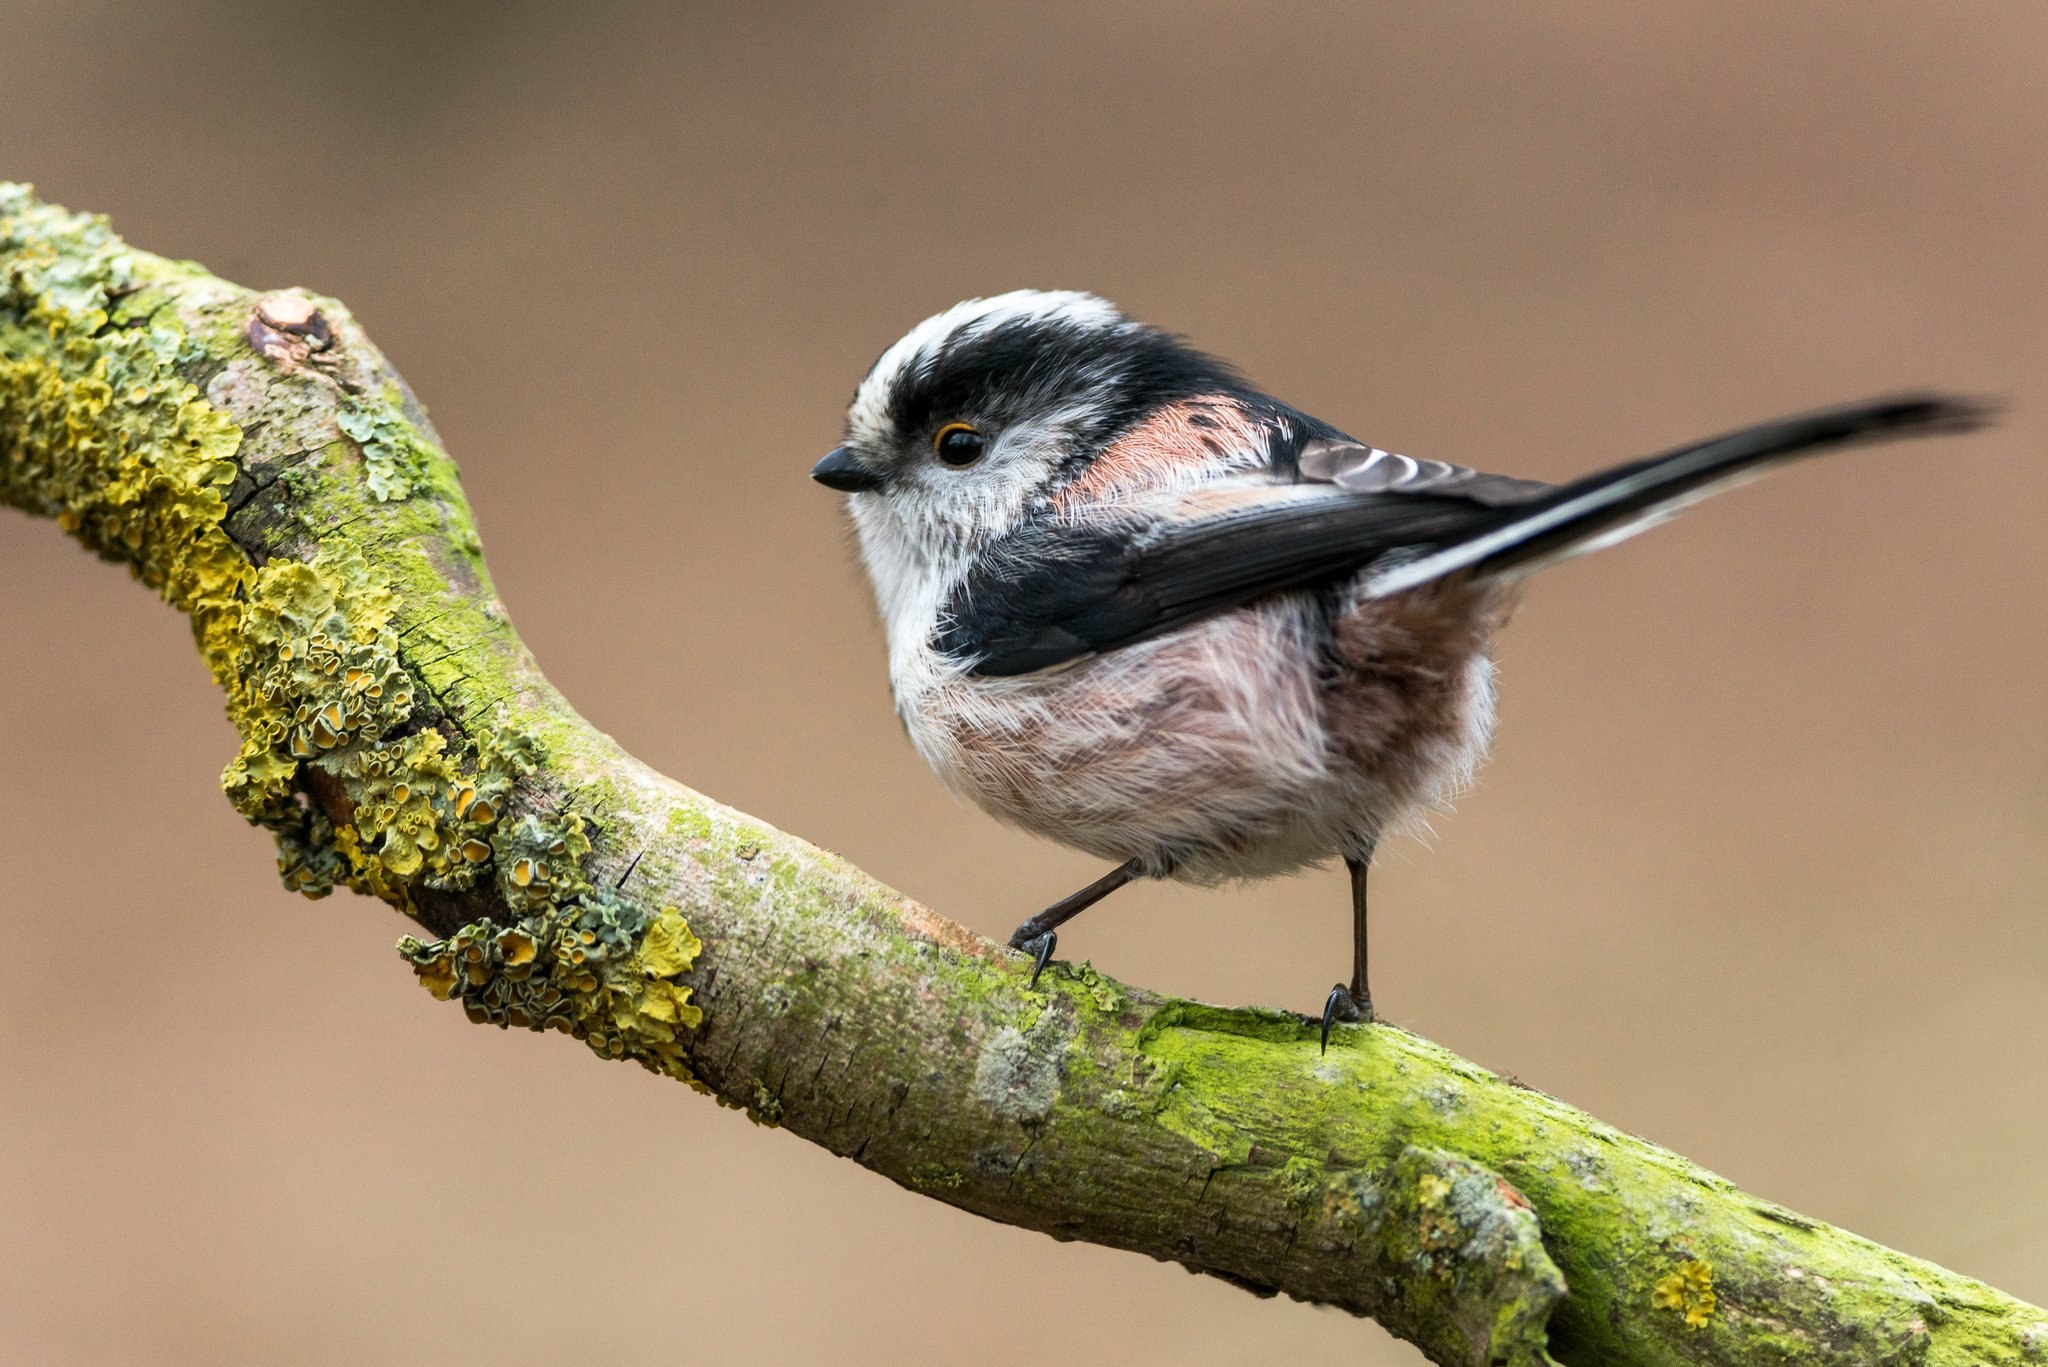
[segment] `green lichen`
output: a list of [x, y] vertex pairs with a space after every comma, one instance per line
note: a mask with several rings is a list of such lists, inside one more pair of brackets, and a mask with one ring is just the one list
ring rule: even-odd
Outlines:
[[1123, 1009], [1125, 999], [1119, 983], [1096, 970], [1091, 963], [1084, 962], [1076, 976], [1077, 983], [1097, 1009], [1106, 1014], [1115, 1014]]
[[498, 891], [517, 920], [510, 926], [474, 923], [443, 942], [404, 937], [398, 948], [436, 998], [461, 1000], [470, 1019], [509, 1028], [555, 1029], [571, 1034], [605, 1057], [630, 1060], [703, 1089], [685, 1061], [686, 1035], [704, 1019], [683, 979], [692, 968], [703, 946], [675, 905], [653, 909], [613, 888], [592, 885], [585, 868], [592, 848], [582, 815], [571, 812], [554, 818], [531, 813], [505, 823], [491, 836], [489, 864], [496, 874]]
[[779, 1096], [769, 1088], [765, 1082], [758, 1079], [754, 1082], [752, 1100], [746, 1108], [750, 1120], [757, 1125], [770, 1129], [779, 1128], [783, 1112], [783, 1105]]
[[[401, 736], [412, 707], [412, 682], [398, 662], [389, 589], [347, 542], [325, 547], [308, 563], [277, 559], [259, 571], [223, 527], [242, 432], [187, 379], [183, 368], [205, 360], [169, 297], [181, 270], [127, 249], [102, 220], [40, 204], [24, 186], [0, 186], [0, 452], [0, 492], [15, 505], [53, 518], [96, 552], [122, 562], [191, 618], [201, 654], [227, 695], [227, 711], [244, 742], [222, 782], [237, 811], [276, 833], [286, 886], [314, 897], [341, 881], [406, 906], [405, 881], [423, 868], [445, 886], [461, 886], [463, 823], [444, 812], [457, 773], [435, 732]], [[355, 824], [340, 828], [300, 796], [300, 765], [315, 763], [341, 781], [355, 810]]]
[[1323, 1165], [1307, 1157], [1296, 1155], [1288, 1159], [1281, 1167], [1278, 1177], [1280, 1187], [1291, 1203], [1319, 1202], [1323, 1200], [1326, 1174]]
[[336, 421], [343, 432], [358, 444], [365, 462], [366, 484], [375, 498], [386, 502], [407, 499], [427, 480], [434, 453], [403, 413], [403, 395], [393, 386], [387, 386], [373, 399], [352, 399], [344, 405]]
[[535, 913], [550, 909], [560, 900], [572, 900], [591, 889], [582, 872], [582, 865], [591, 848], [581, 816], [571, 813], [555, 822], [530, 814], [499, 833], [494, 847], [501, 873], [501, 889], [509, 906], [516, 912]]

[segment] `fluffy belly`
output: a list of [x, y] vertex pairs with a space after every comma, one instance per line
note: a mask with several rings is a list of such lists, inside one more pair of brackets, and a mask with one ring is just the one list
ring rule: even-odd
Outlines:
[[[898, 693], [913, 741], [949, 785], [1001, 819], [1109, 860], [1140, 859], [1150, 874], [1203, 883], [1289, 872], [1340, 854], [1363, 854], [1389, 827], [1456, 790], [1483, 750], [1492, 715], [1486, 627], [1465, 602], [1341, 602], [1329, 613], [1301, 594], [1230, 613], [1059, 671], [1017, 679], [950, 678]], [[1447, 606], [1463, 621], [1446, 631], [1440, 617]]]

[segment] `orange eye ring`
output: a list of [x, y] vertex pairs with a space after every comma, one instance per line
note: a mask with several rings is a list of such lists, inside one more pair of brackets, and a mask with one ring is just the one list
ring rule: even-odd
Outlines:
[[957, 468], [971, 465], [981, 457], [985, 446], [985, 439], [973, 425], [962, 422], [944, 424], [935, 434], [932, 443], [934, 452], [942, 463]]

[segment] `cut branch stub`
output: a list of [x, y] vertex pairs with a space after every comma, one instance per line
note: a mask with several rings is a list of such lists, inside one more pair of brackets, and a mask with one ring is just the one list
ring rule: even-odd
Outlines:
[[1303, 1018], [1166, 999], [1077, 966], [1054, 965], [1033, 991], [1027, 962], [880, 885], [844, 862], [650, 772], [576, 715], [533, 665], [495, 596], [456, 472], [417, 401], [340, 303], [293, 289], [261, 295], [125, 246], [106, 225], [0, 184], [0, 501], [52, 520], [185, 611], [243, 742], [223, 778], [236, 809], [276, 834], [286, 887], [317, 898], [339, 884], [385, 899], [425, 930], [400, 948], [429, 990], [485, 1023], [567, 1031], [601, 1054], [689, 1081], [920, 1192], [1007, 1223], [1167, 1258], [1245, 1286], [1374, 1315], [1441, 1363], [1928, 1363], [2048, 1363], [2048, 1316], [1978, 1283], [1758, 1201], [1675, 1156], [1388, 1026], [1344, 1030], [1325, 1057]]

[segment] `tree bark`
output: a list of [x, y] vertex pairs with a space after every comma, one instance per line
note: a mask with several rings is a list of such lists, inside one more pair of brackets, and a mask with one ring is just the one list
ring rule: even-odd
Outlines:
[[317, 898], [339, 884], [385, 899], [424, 930], [399, 948], [428, 988], [482, 1023], [568, 1031], [604, 1057], [635, 1060], [938, 1200], [1011, 1224], [1169, 1259], [1242, 1286], [1369, 1314], [1443, 1364], [2048, 1363], [2048, 1314], [1986, 1286], [1747, 1195], [1679, 1157], [1391, 1026], [1341, 1027], [1322, 1056], [1314, 1024], [1290, 1013], [1213, 1008], [1116, 982], [1085, 966], [1054, 964], [1032, 990], [1029, 962], [887, 889], [843, 861], [651, 772], [582, 720], [540, 674], [496, 599], [456, 472], [411, 392], [338, 302], [294, 290], [259, 294], [125, 246], [106, 225], [0, 183], [0, 501], [54, 521], [185, 611], [244, 742], [223, 780], [235, 807], [276, 834], [286, 887]]

